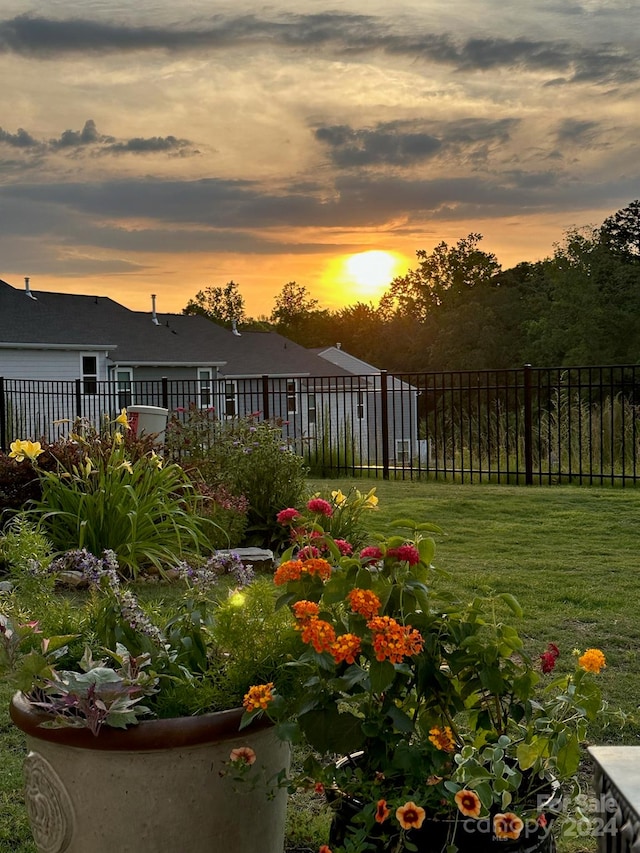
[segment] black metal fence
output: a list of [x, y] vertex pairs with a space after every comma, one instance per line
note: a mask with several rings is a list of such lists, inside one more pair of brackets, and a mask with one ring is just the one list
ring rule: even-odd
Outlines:
[[563, 483], [632, 485], [639, 479], [640, 427], [640, 366], [616, 366], [540, 368], [527, 366], [520, 369], [324, 377], [263, 378], [242, 380], [163, 380], [126, 383], [95, 382], [22, 380], [0, 378], [0, 448], [6, 451], [15, 438], [53, 439], [66, 434], [75, 418], [84, 418], [96, 424], [116, 416], [123, 407], [150, 406], [168, 409], [169, 421], [215, 423], [246, 416], [277, 421], [285, 440], [304, 456], [313, 474], [324, 476], [359, 475], [413, 479], [426, 478], [472, 482], [497, 482], [515, 484], [546, 484]]

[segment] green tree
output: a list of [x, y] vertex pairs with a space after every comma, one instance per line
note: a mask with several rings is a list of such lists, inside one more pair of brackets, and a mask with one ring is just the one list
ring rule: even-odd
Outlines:
[[289, 281], [283, 287], [281, 291], [275, 298], [275, 304], [269, 319], [279, 328], [287, 328], [298, 325], [305, 319], [307, 315], [317, 309], [318, 301], [311, 297], [305, 285], [301, 285], [294, 281]]
[[423, 320], [446, 301], [457, 301], [473, 288], [488, 284], [501, 269], [495, 255], [481, 250], [478, 245], [483, 235], [471, 232], [467, 237], [461, 238], [453, 247], [442, 241], [429, 253], [423, 249], [416, 252], [419, 262], [418, 268], [410, 271], [404, 276], [395, 278], [381, 301], [382, 311], [417, 317]]
[[241, 323], [246, 319], [244, 303], [244, 299], [240, 293], [238, 284], [232, 280], [222, 287], [211, 286], [196, 293], [195, 297], [188, 302], [182, 313], [187, 314], [198, 314], [206, 317], [214, 322], [230, 328], [234, 322]]
[[614, 252], [618, 252], [634, 260], [640, 260], [640, 200], [636, 200], [606, 219], [601, 228], [600, 233], [602, 238]]

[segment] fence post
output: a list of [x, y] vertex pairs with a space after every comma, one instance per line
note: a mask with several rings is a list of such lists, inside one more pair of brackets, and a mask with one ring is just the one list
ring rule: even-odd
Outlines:
[[262, 376], [262, 403], [263, 419], [268, 420], [270, 416], [269, 398], [268, 375], [264, 374]]
[[4, 377], [0, 377], [0, 450], [5, 451], [7, 448], [6, 411]]
[[162, 408], [169, 409], [168, 381], [166, 376], [161, 377]]
[[532, 392], [531, 388], [532, 368], [531, 364], [524, 364], [524, 446], [525, 468], [525, 485], [533, 485], [533, 433], [532, 410]]
[[82, 418], [82, 404], [81, 385], [81, 381], [79, 377], [75, 381], [75, 414], [77, 418]]
[[388, 411], [388, 398], [387, 371], [382, 369], [380, 374], [381, 390], [381, 416], [382, 422], [381, 426], [382, 440], [382, 455], [383, 479], [389, 480], [389, 434]]

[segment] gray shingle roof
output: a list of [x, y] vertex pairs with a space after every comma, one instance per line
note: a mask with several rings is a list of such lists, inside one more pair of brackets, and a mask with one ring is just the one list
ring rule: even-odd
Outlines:
[[107, 297], [32, 291], [34, 299], [0, 279], [0, 343], [11, 344], [54, 346], [117, 347], [111, 358], [121, 364], [224, 364], [220, 373], [235, 377], [269, 375], [310, 375], [314, 376], [347, 375], [347, 372], [277, 334], [268, 332], [242, 332], [239, 336], [201, 316], [157, 313], [158, 325], [153, 323], [151, 313], [132, 311]]

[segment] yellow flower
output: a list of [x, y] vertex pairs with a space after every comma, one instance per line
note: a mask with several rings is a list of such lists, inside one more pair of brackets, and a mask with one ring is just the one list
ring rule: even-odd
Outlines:
[[481, 813], [481, 802], [479, 797], [474, 790], [462, 789], [455, 794], [454, 799], [461, 813], [465, 816], [478, 819]]
[[416, 805], [413, 801], [409, 801], [395, 811], [396, 817], [402, 828], [407, 830], [415, 828], [419, 829], [424, 821], [426, 816], [425, 810], [421, 807]]
[[345, 495], [343, 494], [341, 490], [335, 490], [331, 492], [331, 496], [336, 506], [342, 505], [347, 499]]
[[114, 433], [113, 438], [114, 445], [118, 446], [122, 444], [124, 440], [122, 433], [118, 432]]
[[127, 460], [125, 460], [118, 466], [118, 470], [123, 469], [127, 471], [128, 473], [132, 474], [133, 470], [131, 462]]
[[158, 469], [161, 469], [163, 465], [163, 459], [153, 450], [150, 457], [150, 461], [153, 466]]
[[16, 459], [16, 461], [21, 462], [26, 458], [33, 461], [43, 452], [40, 442], [33, 442], [29, 440], [16, 440], [10, 444], [10, 452], [9, 456]]
[[374, 508], [378, 506], [379, 500], [375, 493], [376, 490], [374, 486], [367, 495], [365, 499], [365, 506], [369, 508]]
[[520, 817], [510, 811], [504, 814], [500, 813], [495, 815], [493, 819], [493, 826], [496, 837], [500, 840], [504, 840], [509, 839], [514, 840], [518, 839], [524, 827], [524, 824]]
[[122, 408], [120, 415], [116, 417], [115, 422], [124, 426], [128, 429], [130, 428], [127, 416], [127, 412], [126, 408]]
[[255, 685], [250, 687], [248, 692], [244, 695], [243, 706], [249, 714], [256, 710], [265, 710], [273, 699], [273, 694], [274, 682], [270, 682], [260, 685]]
[[602, 668], [606, 667], [606, 660], [602, 650], [592, 648], [586, 650], [584, 654], [579, 657], [578, 664], [583, 669], [590, 672], [599, 673]]
[[453, 752], [455, 748], [455, 741], [452, 732], [451, 727], [447, 726], [442, 728], [435, 726], [430, 731], [428, 740], [439, 750], [447, 752]]

